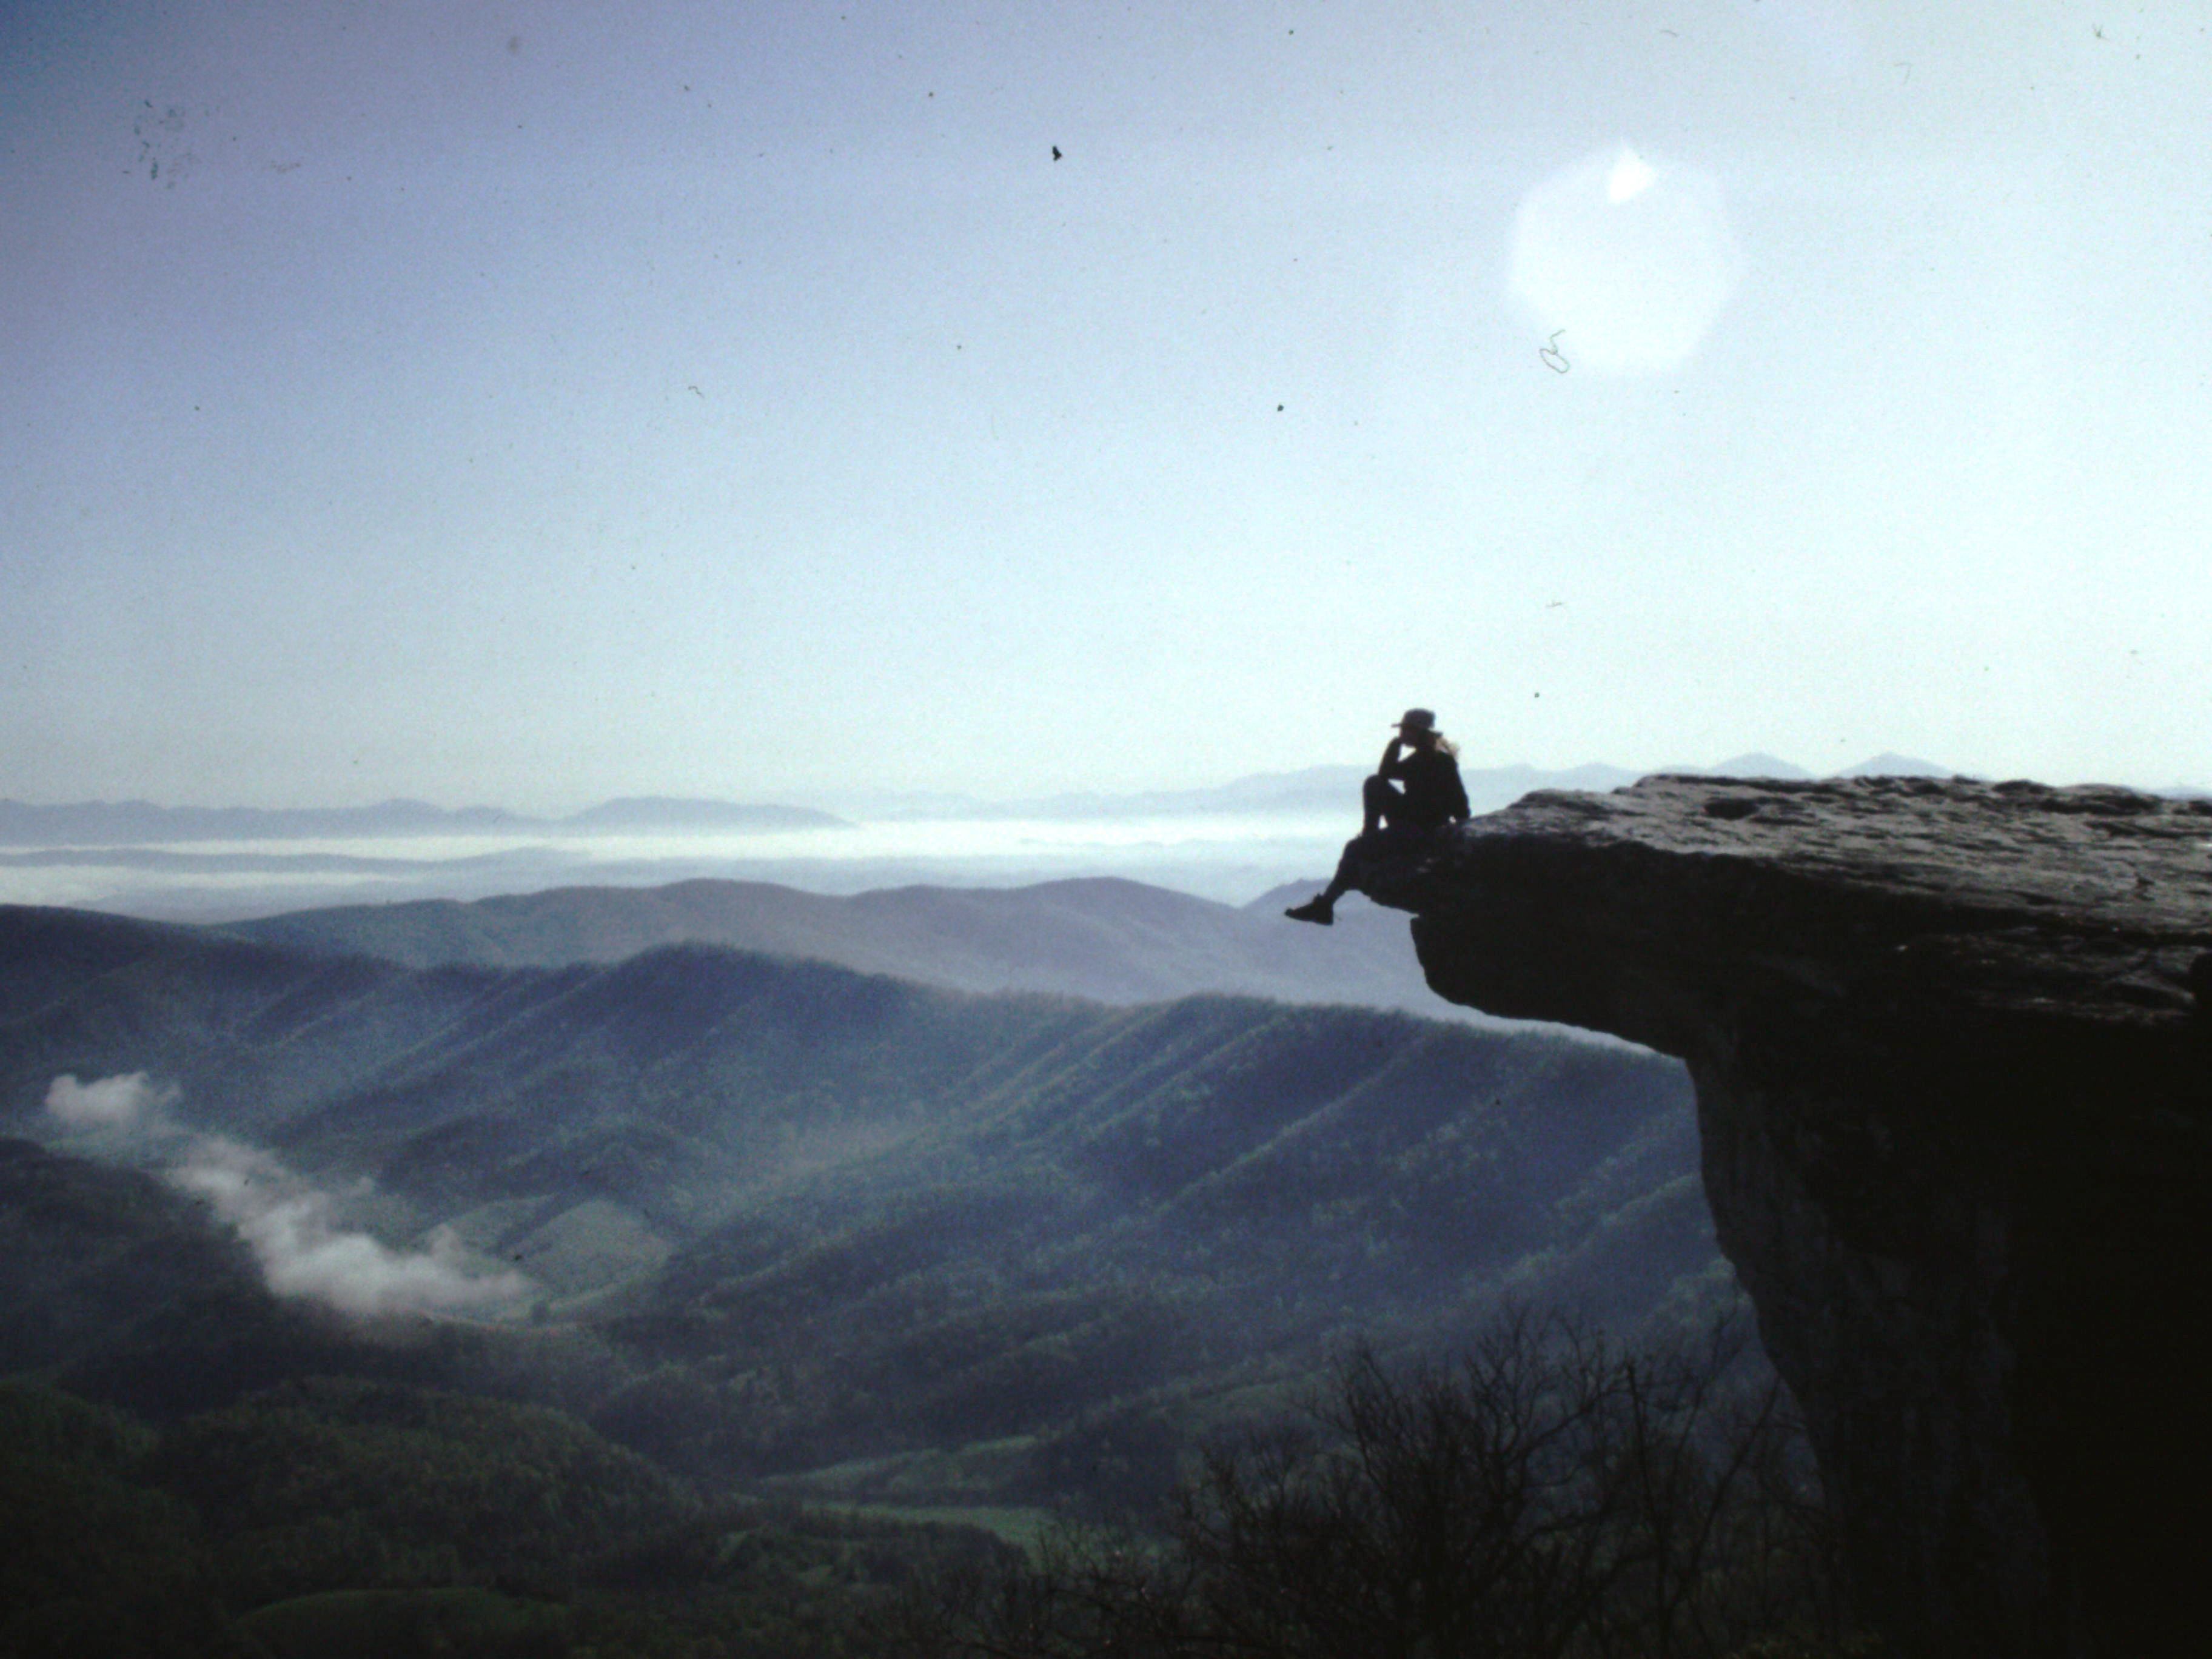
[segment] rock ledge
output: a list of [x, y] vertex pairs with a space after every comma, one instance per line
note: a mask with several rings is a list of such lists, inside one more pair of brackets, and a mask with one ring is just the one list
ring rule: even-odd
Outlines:
[[1872, 1603], [1910, 1652], [2124, 1655], [2171, 1651], [2197, 1618], [2191, 1586], [2212, 1528], [2212, 1441], [2193, 1356], [2212, 1315], [2212, 802], [2177, 802], [2118, 789], [1910, 779], [1784, 782], [1657, 777], [1607, 795], [1542, 792], [1422, 844], [1376, 845], [1361, 884], [1378, 902], [1410, 911], [1423, 968], [1440, 994], [1491, 1012], [1601, 1029], [1683, 1058], [1698, 1087], [1706, 1184], [1720, 1238], [1759, 1310], [1763, 1340], [1805, 1408], [1850, 1553]]

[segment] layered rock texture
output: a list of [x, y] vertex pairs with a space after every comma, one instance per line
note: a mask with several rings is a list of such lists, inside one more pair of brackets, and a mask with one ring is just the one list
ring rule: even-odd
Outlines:
[[1542, 792], [1424, 843], [1376, 845], [1363, 885], [1377, 901], [1407, 911], [1427, 978], [1443, 996], [1494, 1013], [1595, 1027], [1682, 1058], [1698, 1087], [1705, 1178], [1721, 1240], [1758, 1308], [1763, 1340], [1806, 1410], [1848, 1552], [1875, 1612], [1911, 1653], [2132, 1656], [2199, 1650], [2198, 1594], [2212, 1523], [2212, 1390], [2200, 1358], [2212, 1310], [2212, 806], [2106, 788], [1892, 779], [1787, 783], [1658, 777], [1607, 795]]

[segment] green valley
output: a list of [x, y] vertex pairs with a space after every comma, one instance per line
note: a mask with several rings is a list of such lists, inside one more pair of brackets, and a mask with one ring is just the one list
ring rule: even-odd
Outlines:
[[[1687, 1081], [1670, 1061], [1545, 1030], [1487, 1030], [1377, 1009], [1209, 995], [1120, 1006], [1035, 994], [978, 994], [697, 943], [555, 966], [419, 965], [61, 910], [0, 909], [0, 1226], [8, 1240], [0, 1366], [88, 1412], [142, 1450], [113, 1491], [271, 1650], [297, 1650], [329, 1620], [522, 1653], [580, 1638], [613, 1557], [687, 1563], [684, 1605], [774, 1606], [791, 1628], [867, 1602], [823, 1586], [889, 1583], [942, 1551], [1033, 1547], [1051, 1519], [1152, 1514], [1206, 1444], [1291, 1413], [1355, 1343], [1405, 1359], [1455, 1352], [1511, 1305], [1561, 1306], [1624, 1333], [1693, 1332], [1736, 1304], [1702, 1202]], [[765, 1577], [717, 1590], [739, 1537]], [[501, 1511], [488, 1502], [563, 1517], [557, 1537]], [[471, 1585], [495, 1600], [421, 1599]]]

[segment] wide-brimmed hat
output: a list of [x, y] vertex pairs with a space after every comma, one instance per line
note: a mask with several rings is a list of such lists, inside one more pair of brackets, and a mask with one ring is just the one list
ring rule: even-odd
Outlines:
[[1396, 724], [1401, 731], [1425, 732], [1434, 729], [1437, 719], [1433, 712], [1425, 708], [1415, 708], [1408, 709]]

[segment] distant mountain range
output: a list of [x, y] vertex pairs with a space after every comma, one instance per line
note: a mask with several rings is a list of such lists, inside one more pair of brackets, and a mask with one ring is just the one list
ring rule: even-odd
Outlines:
[[[486, 805], [447, 810], [419, 800], [395, 799], [364, 807], [284, 809], [170, 807], [140, 800], [43, 805], [0, 799], [0, 845], [44, 847], [119, 847], [179, 842], [469, 836], [735, 833], [841, 826], [849, 819], [811, 808], [665, 797], [614, 799], [560, 818], [536, 817]], [[883, 793], [855, 799], [855, 816], [902, 819], [1070, 819], [1340, 812], [1357, 799], [1364, 767], [1331, 764], [1279, 774], [1255, 775], [1217, 787], [1172, 791], [1072, 793], [1009, 802], [941, 793]], [[1474, 811], [1496, 810], [1538, 788], [1608, 790], [1632, 782], [1644, 773], [1597, 763], [1551, 771], [1522, 765], [1468, 770], [1462, 774]], [[1814, 775], [1770, 755], [1747, 754], [1709, 768], [1682, 766], [1662, 769], [1711, 775], [1801, 778]], [[1884, 753], [1836, 775], [1950, 775], [1948, 769], [1908, 757]]]
[[1307, 886], [1277, 890], [1242, 908], [1130, 880], [1087, 878], [1006, 890], [909, 886], [836, 897], [756, 881], [696, 880], [654, 888], [573, 887], [465, 902], [440, 900], [301, 911], [229, 926], [227, 933], [299, 953], [368, 956], [416, 968], [464, 964], [505, 968], [613, 962], [663, 945], [711, 945], [812, 959], [970, 992], [1037, 991], [1127, 1005], [1204, 993], [1259, 995], [1291, 1002], [1353, 1004], [1483, 1021], [1430, 991], [1409, 944], [1405, 917], [1348, 897], [1333, 928], [1292, 930], [1279, 914], [1285, 904], [1311, 896]]
[[[977, 817], [1060, 818], [1170, 817], [1195, 814], [1342, 813], [1350, 801], [1355, 812], [1361, 780], [1370, 769], [1352, 765], [1325, 765], [1281, 774], [1254, 775], [1221, 786], [1194, 789], [1124, 793], [1071, 793], [1013, 802], [970, 803], [967, 813]], [[1474, 811], [1494, 810], [1536, 788], [1610, 789], [1634, 781], [1639, 773], [1595, 763], [1562, 771], [1546, 771], [1523, 765], [1468, 770], [1462, 774]], [[933, 816], [942, 806], [932, 805], [925, 809]]]
[[416, 800], [396, 799], [365, 807], [282, 809], [171, 807], [139, 800], [42, 805], [0, 799], [0, 844], [92, 847], [198, 842], [412, 837], [475, 835], [564, 835], [761, 830], [837, 827], [846, 822], [829, 813], [792, 806], [652, 797], [613, 800], [562, 818], [537, 818], [488, 806], [447, 810]]
[[[1254, 775], [1220, 786], [1176, 791], [1070, 793], [1008, 802], [943, 794], [884, 794], [854, 798], [847, 809], [861, 817], [1108, 818], [1217, 813], [1233, 814], [1340, 812], [1356, 801], [1366, 767], [1338, 763], [1285, 773]], [[1679, 765], [1639, 771], [1598, 763], [1553, 771], [1525, 765], [1462, 770], [1472, 808], [1477, 813], [1499, 809], [1534, 789], [1609, 790], [1630, 784], [1652, 769], [1701, 775], [1806, 779], [1816, 775], [1770, 755], [1752, 752], [1709, 767]], [[1836, 775], [1951, 775], [1951, 769], [1906, 756], [1884, 753]]]
[[[414, 801], [331, 811], [185, 809], [130, 803], [36, 807], [0, 801], [0, 902], [68, 904], [150, 918], [215, 924], [331, 907], [471, 901], [557, 889], [659, 887], [697, 881], [769, 884], [842, 896], [928, 885], [942, 890], [1011, 887], [1079, 878], [1121, 878], [1235, 904], [1291, 879], [1318, 885], [1355, 823], [1360, 768], [1346, 765], [1249, 777], [1212, 789], [988, 803], [945, 796], [855, 795], [847, 818], [810, 808], [654, 797], [611, 801], [561, 817], [532, 818], [485, 806], [452, 811]], [[892, 918], [893, 901], [870, 899], [867, 929], [921, 930], [915, 949], [866, 940], [826, 944], [859, 924], [819, 914], [801, 921], [757, 914], [738, 924], [674, 920], [623, 934], [627, 948], [696, 938], [842, 962], [872, 972], [912, 973], [925, 945], [933, 981], [972, 989], [1045, 988], [1111, 999], [1182, 994], [1201, 985], [1176, 974], [1074, 971], [1042, 979], [986, 958], [961, 966], [964, 944], [914, 919]], [[1273, 943], [1258, 938], [1237, 947], [1233, 988], [1257, 994], [1333, 998], [1435, 1012], [1423, 992], [1401, 986], [1386, 995], [1369, 976], [1314, 984], [1305, 968], [1363, 951], [1346, 926], [1332, 941], [1297, 953], [1304, 965], [1286, 981]], [[1486, 813], [1540, 789], [1605, 791], [1633, 781], [1629, 769], [1595, 764], [1557, 771], [1524, 766], [1469, 769], [1463, 775], [1474, 811]], [[1802, 780], [1806, 770], [1771, 755], [1748, 753], [1689, 773]], [[471, 924], [473, 961], [544, 961], [501, 935], [487, 914]], [[1941, 775], [1944, 768], [1911, 757], [1885, 753], [1838, 775]], [[396, 924], [385, 943], [407, 960], [419, 959], [419, 945], [396, 943]], [[1188, 947], [1220, 955], [1219, 942]]]

